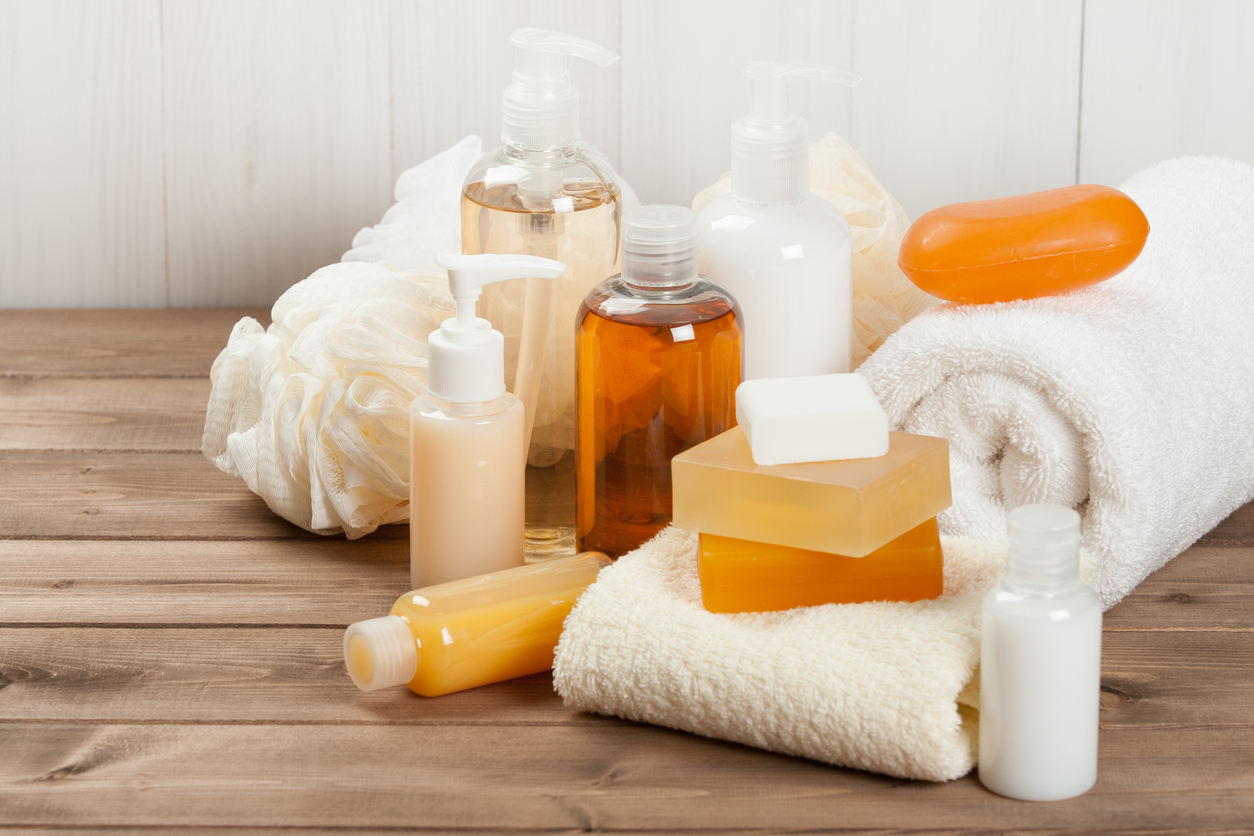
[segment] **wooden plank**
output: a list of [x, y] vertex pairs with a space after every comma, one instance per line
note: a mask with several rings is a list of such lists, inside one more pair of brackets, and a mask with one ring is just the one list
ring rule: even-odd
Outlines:
[[379, 532], [357, 541], [306, 534], [304, 539], [270, 541], [78, 541], [0, 540], [0, 592], [4, 600], [0, 623], [41, 624], [285, 624], [346, 626], [356, 620], [386, 614], [397, 597], [409, 589], [408, 526], [386, 526]]
[[413, 827], [417, 810], [422, 827], [635, 829], [722, 828], [1101, 828], [1235, 827], [1254, 818], [1254, 734], [1226, 729], [1103, 729], [1098, 786], [1077, 800], [1035, 806], [994, 797], [971, 777], [941, 786], [849, 771], [653, 727], [624, 724], [497, 728], [468, 726], [108, 725], [40, 723], [6, 727], [6, 756], [0, 760], [0, 823], [29, 826], [73, 822], [80, 826], [286, 826]]
[[167, 451], [199, 452], [211, 386], [208, 378], [133, 378], [113, 379], [101, 378], [79, 379], [56, 377], [52, 378], [0, 378], [0, 450]]
[[853, 141], [881, 182], [900, 201], [911, 218], [945, 203], [1005, 196], [1075, 183], [1082, 10], [1081, 0], [971, 0], [885, 1], [856, 4], [854, 24], [854, 70], [865, 79], [853, 92]]
[[100, 3], [89, 0], [12, 0], [0, 6], [0, 119], [0, 307], [166, 306], [167, 300], [163, 200], [160, 2]]
[[1196, 545], [1203, 546], [1234, 546], [1247, 547], [1254, 546], [1254, 501], [1239, 508], [1230, 515], [1214, 529], [1199, 540]]
[[321, 540], [273, 514], [261, 499], [249, 491], [243, 480], [220, 472], [199, 453], [0, 452], [0, 538], [110, 538], [175, 540], [198, 539], [246, 540], [292, 539]]
[[1104, 615], [1104, 626], [1108, 629], [1169, 630], [1223, 629], [1254, 632], [1254, 552], [1244, 548], [1193, 547], [1179, 556], [1144, 581], [1121, 602]]
[[[504, 3], [497, 0], [464, 0], [456, 3], [391, 1], [391, 66], [393, 159], [392, 178], [471, 134], [479, 134], [487, 151], [501, 145], [501, 92], [509, 83], [517, 61], [508, 37], [514, 29], [529, 26], [569, 33], [592, 41], [619, 53], [619, 0], [588, 3], [577, 0], [531, 0]], [[581, 136], [604, 152], [616, 166], [620, 155], [620, 65], [602, 69], [579, 59], [570, 59], [567, 66], [580, 93]]]
[[[623, 160], [622, 171], [643, 201], [690, 205], [694, 196], [730, 169], [730, 129], [732, 122], [748, 113], [749, 98], [742, 67], [754, 60], [790, 58], [819, 61], [849, 70], [852, 60], [852, 0], [789, 0], [767, 4], [713, 0], [680, 3], [640, 0], [623, 4]], [[793, 84], [793, 110], [808, 120], [813, 140], [832, 130], [849, 137], [850, 92], [845, 88], [811, 81]]]
[[390, 202], [391, 185], [387, 6], [385, 0], [203, 0], [163, 6], [166, 169], [171, 306], [269, 305], [289, 286], [324, 265], [338, 261], [359, 228], [376, 223]]
[[1137, 171], [1160, 160], [1185, 154], [1222, 155], [1254, 163], [1254, 53], [1248, 47], [1254, 36], [1254, 5], [1244, 0], [1196, 0], [1185, 5], [1164, 0], [1105, 0], [1086, 4], [1080, 156], [1080, 180], [1116, 185]]
[[236, 321], [249, 315], [265, 326], [270, 324], [269, 310], [254, 308], [250, 309], [80, 310], [54, 310], [0, 311], [0, 377], [53, 375], [117, 377], [207, 377], [213, 361], [225, 345]]
[[[598, 718], [564, 709], [547, 673], [434, 699], [419, 698], [402, 687], [364, 694], [353, 686], [343, 668], [341, 627], [129, 628], [4, 627], [0, 632], [0, 724], [28, 720], [91, 723], [149, 722], [427, 724], [502, 725], [591, 723]], [[1254, 645], [1247, 634], [1210, 632], [1168, 633], [1110, 632], [1104, 637], [1101, 724], [1107, 728], [1254, 725]], [[384, 613], [368, 610], [366, 597], [355, 591], [337, 610], [362, 618]], [[282, 615], [292, 616], [290, 601], [281, 601]], [[233, 598], [233, 593], [221, 589], [220, 598]]]

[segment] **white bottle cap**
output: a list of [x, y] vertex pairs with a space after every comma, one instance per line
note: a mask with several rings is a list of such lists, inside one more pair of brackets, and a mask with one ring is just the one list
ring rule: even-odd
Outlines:
[[490, 254], [476, 255], [440, 254], [435, 262], [448, 271], [449, 285], [456, 304], [456, 316], [446, 320], [428, 338], [428, 368], [427, 391], [435, 397], [454, 403], [483, 403], [501, 397], [506, 391], [504, 376], [504, 341], [501, 333], [492, 329], [489, 321], [475, 316], [475, 304], [484, 285], [509, 279], [530, 278], [556, 279], [566, 270], [566, 263], [535, 256]]
[[647, 287], [673, 287], [687, 285], [696, 279], [698, 273], [697, 230], [697, 214], [687, 207], [674, 205], [648, 205], [629, 210], [624, 216], [621, 229], [622, 247], [622, 276], [629, 284]]
[[861, 80], [858, 76], [825, 64], [805, 61], [759, 62], [747, 64], [744, 73], [751, 81], [752, 107], [749, 115], [735, 122], [732, 127], [732, 164], [731, 191], [738, 199], [755, 204], [780, 204], [800, 201], [809, 194], [808, 173], [808, 125], [804, 119], [791, 113], [789, 90], [789, 79], [805, 78], [853, 86]]
[[1062, 591], [1079, 582], [1079, 558], [1081, 518], [1075, 510], [1060, 505], [1044, 504], [1032, 504], [1013, 509], [1008, 516], [1008, 528], [1010, 544], [1006, 575], [1007, 582], [1014, 587], [1039, 592]]
[[346, 668], [355, 685], [364, 692], [408, 684], [416, 675], [420, 655], [416, 641], [404, 619], [394, 614], [350, 624], [344, 635], [344, 656]]
[[503, 93], [502, 139], [507, 145], [532, 150], [567, 148], [579, 140], [578, 90], [572, 83], [566, 65], [566, 56], [582, 58], [604, 68], [620, 60], [612, 51], [586, 40], [565, 34], [533, 28], [522, 28], [511, 33], [511, 42], [517, 51], [517, 62], [511, 83]]

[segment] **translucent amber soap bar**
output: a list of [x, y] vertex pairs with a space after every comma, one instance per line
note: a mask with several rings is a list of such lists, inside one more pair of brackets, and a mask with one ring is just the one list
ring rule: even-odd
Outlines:
[[948, 446], [946, 439], [891, 432], [888, 454], [874, 458], [767, 466], [755, 465], [744, 432], [738, 426], [672, 458], [673, 523], [677, 527], [697, 532], [862, 558], [944, 511], [951, 503]]
[[943, 592], [943, 558], [936, 521], [934, 517], [865, 557], [858, 558], [705, 534], [700, 535], [699, 569], [704, 607], [711, 612], [728, 613], [772, 611], [832, 603], [858, 603], [870, 601], [914, 601], [938, 597]]

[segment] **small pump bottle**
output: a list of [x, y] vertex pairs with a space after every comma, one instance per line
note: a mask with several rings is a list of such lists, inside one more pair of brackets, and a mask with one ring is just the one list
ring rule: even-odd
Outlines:
[[428, 337], [428, 392], [412, 401], [410, 416], [410, 532], [412, 585], [416, 588], [523, 565], [524, 470], [523, 409], [519, 399], [505, 391], [502, 335], [473, 313], [482, 285], [522, 277], [557, 278], [567, 265], [531, 256], [501, 255], [462, 256], [445, 254], [436, 259], [446, 269], [458, 313]]
[[1080, 516], [1073, 510], [1057, 505], [1027, 505], [1009, 513], [1010, 552], [1004, 579], [986, 595], [983, 603], [980, 680], [979, 779], [989, 790], [1009, 798], [1036, 801], [1062, 800], [1086, 793], [1096, 782], [1100, 694], [1102, 605], [1096, 591], [1079, 577]]
[[709, 203], [699, 215], [701, 272], [729, 291], [743, 307], [744, 325], [750, 335], [745, 354], [745, 380], [851, 372], [852, 326], [852, 248], [850, 228], [840, 211], [827, 201], [810, 194], [808, 123], [790, 112], [789, 79], [807, 78], [853, 86], [859, 78], [841, 70], [809, 61], [753, 62], [744, 69], [752, 91], [752, 113], [733, 124], [731, 192]]
[[616, 172], [600, 152], [580, 141], [578, 93], [566, 68], [567, 56], [579, 57], [605, 68], [619, 59], [611, 50], [566, 34], [528, 28], [514, 31], [510, 37], [518, 57], [511, 84], [503, 91], [502, 139], [504, 146], [483, 156], [466, 177], [461, 200], [462, 250], [466, 255], [490, 252], [527, 254], [565, 261], [569, 267], [559, 281], [512, 282], [486, 289], [478, 310], [505, 338], [505, 372], [512, 391], [524, 404], [528, 484], [557, 500], [536, 508], [526, 524], [528, 560], [574, 553], [575, 356], [573, 322], [581, 301], [591, 288], [618, 270], [621, 191]]
[[564, 620], [581, 594], [610, 561], [603, 555], [590, 553], [479, 576], [411, 591], [398, 599], [387, 616], [354, 623], [347, 628], [344, 639], [344, 659], [352, 681], [364, 692], [403, 685], [423, 696], [438, 696], [551, 669]]
[[623, 272], [601, 283], [587, 297], [578, 315], [578, 547], [619, 557], [652, 537], [672, 520], [671, 457], [735, 426], [735, 391], [741, 380], [742, 338], [739, 307], [728, 293], [697, 273], [696, 214], [684, 206], [645, 206], [628, 212], [623, 222]]

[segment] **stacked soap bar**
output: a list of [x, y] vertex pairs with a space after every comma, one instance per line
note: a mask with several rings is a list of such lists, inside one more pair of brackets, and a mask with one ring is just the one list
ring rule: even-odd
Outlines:
[[[860, 458], [759, 465], [745, 429], [739, 426], [676, 456], [672, 461], [674, 525], [701, 533], [700, 571], [706, 608], [720, 612], [765, 611], [825, 603], [852, 603], [871, 600], [917, 600], [940, 595], [943, 576], [940, 546], [935, 517], [951, 505], [948, 444], [944, 439], [901, 433], [887, 433], [887, 453]], [[851, 408], [845, 417], [858, 423], [868, 449], [880, 444], [865, 414]], [[841, 431], [829, 409], [827, 426], [812, 421], [816, 436]], [[761, 426], [751, 429], [756, 441], [764, 437]], [[755, 411], [743, 409], [738, 391], [738, 410], [743, 417]], [[793, 422], [793, 432], [802, 433], [803, 422]], [[773, 396], [788, 401], [787, 393], [776, 390]], [[796, 444], [787, 458], [800, 458]]]

